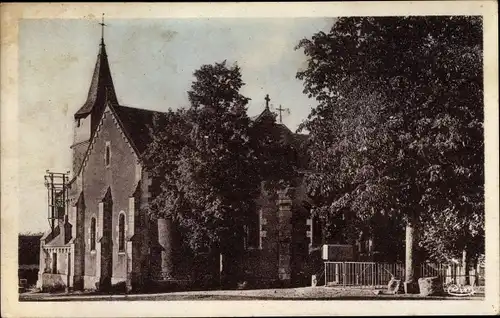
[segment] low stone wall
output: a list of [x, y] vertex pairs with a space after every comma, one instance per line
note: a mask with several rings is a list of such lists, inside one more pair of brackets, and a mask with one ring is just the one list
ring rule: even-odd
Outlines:
[[42, 274], [41, 275], [41, 284], [39, 284], [39, 289], [40, 287], [42, 291], [46, 292], [64, 290], [67, 286], [67, 275], [63, 274], [58, 274], [44, 273]]
[[83, 286], [85, 290], [94, 290], [98, 287], [96, 287], [96, 283], [98, 283], [98, 278], [94, 276], [84, 276], [83, 278], [84, 286]]

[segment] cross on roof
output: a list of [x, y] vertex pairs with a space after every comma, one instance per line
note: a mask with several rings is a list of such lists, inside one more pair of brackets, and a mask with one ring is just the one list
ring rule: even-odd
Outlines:
[[268, 94], [267, 93], [265, 97], [266, 105], [266, 109], [269, 109], [269, 103], [270, 99]]
[[102, 19], [101, 23], [98, 24], [101, 25], [101, 42], [104, 43], [104, 39], [103, 41], [104, 35], [104, 27], [107, 26], [104, 22], [104, 12], [102, 15]]
[[287, 112], [291, 111], [287, 108], [282, 108], [282, 105], [281, 105], [277, 108], [276, 109], [279, 113], [279, 120], [281, 125], [282, 123], [282, 112], [286, 111]]

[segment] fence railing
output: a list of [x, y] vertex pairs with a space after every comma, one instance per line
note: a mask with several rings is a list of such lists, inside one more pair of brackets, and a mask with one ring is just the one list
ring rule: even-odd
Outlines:
[[442, 264], [428, 263], [424, 263], [420, 265], [419, 271], [420, 277], [431, 277], [436, 276], [441, 277], [444, 285], [451, 284], [464, 284], [478, 286], [484, 286], [485, 282], [484, 277], [484, 267], [470, 268], [468, 275], [463, 265], [459, 264]]
[[[333, 262], [327, 261], [324, 268], [325, 286], [351, 286], [376, 288], [381, 287], [386, 287], [392, 278], [404, 280], [405, 276], [405, 266], [401, 263], [354, 262]], [[458, 283], [465, 284], [467, 276], [460, 265], [454, 264], [437, 264], [425, 263], [417, 266], [419, 277], [429, 277], [438, 276], [442, 278], [444, 284]], [[484, 273], [477, 269], [473, 269], [468, 276], [470, 285], [480, 286], [484, 286]]]
[[403, 279], [405, 270], [403, 264], [376, 263], [374, 262], [325, 262], [325, 281], [326, 285], [371, 287], [381, 287], [386, 286], [392, 277], [399, 279]]

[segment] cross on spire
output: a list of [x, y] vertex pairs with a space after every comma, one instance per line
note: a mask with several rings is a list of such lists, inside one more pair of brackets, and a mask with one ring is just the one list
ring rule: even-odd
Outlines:
[[266, 104], [266, 109], [269, 109], [269, 100], [270, 102], [269, 94], [266, 94], [265, 98]]
[[101, 23], [98, 24], [101, 25], [101, 45], [104, 45], [104, 27], [107, 26], [104, 22], [104, 12], [102, 15], [102, 19]]
[[276, 109], [279, 113], [279, 121], [281, 125], [282, 123], [282, 112], [287, 111], [285, 112], [289, 112], [289, 109], [287, 108], [282, 108], [282, 105], [281, 105], [277, 108]]

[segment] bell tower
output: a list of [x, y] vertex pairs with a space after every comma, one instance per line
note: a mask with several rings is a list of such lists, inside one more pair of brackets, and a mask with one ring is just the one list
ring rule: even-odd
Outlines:
[[102, 28], [101, 39], [99, 50], [86, 102], [83, 105], [74, 115], [74, 134], [73, 143], [71, 147], [73, 151], [72, 166], [73, 173], [77, 174], [81, 166], [91, 138], [94, 134], [105, 107], [107, 100], [114, 104], [118, 102], [117, 100], [109, 65], [104, 40], [104, 19], [100, 24]]

